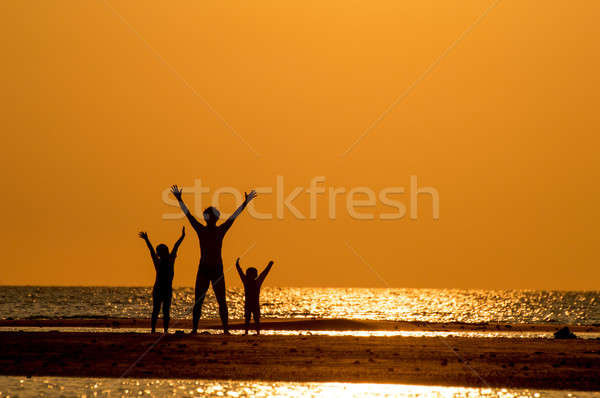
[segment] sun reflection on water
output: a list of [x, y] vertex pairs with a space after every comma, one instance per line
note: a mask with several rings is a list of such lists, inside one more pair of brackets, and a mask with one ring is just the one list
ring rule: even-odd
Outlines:
[[[267, 318], [334, 318], [411, 321], [426, 322], [463, 322], [550, 323], [589, 324], [600, 323], [600, 292], [582, 292], [515, 290], [494, 291], [490, 290], [428, 289], [336, 288], [279, 288], [266, 286], [261, 295], [262, 315]], [[0, 289], [0, 317], [19, 319], [31, 317], [104, 317], [147, 318], [151, 309], [151, 287], [13, 287], [7, 286]], [[175, 319], [189, 317], [194, 300], [193, 288], [175, 288], [171, 317]], [[243, 319], [244, 297], [242, 289], [228, 289], [227, 296], [230, 318]], [[208, 292], [202, 313], [208, 318], [218, 318], [218, 307], [212, 291]]]
[[96, 397], [171, 396], [198, 397], [202, 396], [221, 397], [393, 397], [416, 398], [426, 397], [447, 398], [535, 398], [546, 397], [550, 398], [561, 397], [597, 397], [599, 393], [587, 392], [512, 389], [494, 388], [477, 388], [384, 384], [350, 383], [303, 383], [281, 382], [239, 381], [154, 379], [104, 379], [43, 377], [26, 378], [1, 376], [0, 381], [0, 396], [43, 396], [54, 397], [65, 396]]

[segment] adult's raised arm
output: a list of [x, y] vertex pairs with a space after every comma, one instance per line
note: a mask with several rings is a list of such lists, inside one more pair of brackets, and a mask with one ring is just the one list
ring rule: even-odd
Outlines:
[[171, 187], [171, 191], [175, 197], [178, 201], [180, 207], [188, 219], [193, 228], [197, 231], [204, 227], [191, 213], [184, 202], [182, 196], [183, 190], [179, 188], [176, 184]]
[[253, 189], [249, 194], [245, 192], [245, 198], [243, 202], [236, 210], [220, 227], [227, 231], [231, 226], [235, 220], [241, 213], [246, 207], [250, 201], [256, 197], [256, 193]]

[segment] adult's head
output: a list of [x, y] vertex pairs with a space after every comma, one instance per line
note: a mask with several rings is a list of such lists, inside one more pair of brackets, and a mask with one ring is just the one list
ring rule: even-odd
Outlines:
[[215, 225], [218, 220], [220, 216], [220, 212], [216, 208], [211, 206], [211, 207], [206, 208], [203, 213], [204, 218], [208, 225]]

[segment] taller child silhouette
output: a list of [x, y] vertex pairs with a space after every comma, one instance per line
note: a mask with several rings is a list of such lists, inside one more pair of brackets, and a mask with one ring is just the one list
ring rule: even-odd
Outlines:
[[178, 201], [181, 208], [196, 232], [200, 243], [201, 255], [195, 286], [195, 301], [193, 309], [193, 323], [192, 334], [197, 333], [198, 323], [201, 316], [202, 305], [208, 288], [211, 283], [219, 306], [219, 312], [225, 334], [229, 334], [228, 325], [228, 314], [222, 257], [221, 253], [223, 238], [239, 214], [244, 210], [247, 205], [257, 194], [253, 189], [249, 194], [245, 193], [245, 200], [241, 205], [225, 222], [218, 226], [216, 224], [220, 215], [219, 211], [213, 207], [209, 207], [204, 210], [203, 214], [206, 226], [199, 222], [191, 213], [182, 199], [182, 190], [173, 184], [171, 191]]

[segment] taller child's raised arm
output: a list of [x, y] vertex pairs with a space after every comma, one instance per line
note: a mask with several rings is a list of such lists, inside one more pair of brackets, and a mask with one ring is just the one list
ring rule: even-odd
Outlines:
[[250, 201], [256, 197], [256, 193], [253, 189], [249, 194], [245, 192], [245, 198], [243, 202], [236, 210], [236, 211], [220, 226], [226, 230], [228, 230], [239, 215], [246, 207]]
[[171, 191], [175, 197], [178, 201], [180, 207], [188, 219], [193, 228], [197, 231], [204, 227], [191, 213], [184, 202], [182, 196], [183, 190], [179, 188], [176, 184], [171, 187]]
[[158, 260], [153, 246], [149, 240], [147, 232], [141, 231], [137, 235], [144, 240], [148, 248], [154, 265], [157, 266], [157, 262]]
[[176, 257], [178, 249], [180, 245], [185, 237], [185, 226], [184, 228], [183, 226], [181, 235], [180, 237], [175, 243], [172, 250], [171, 255], [172, 258]]

